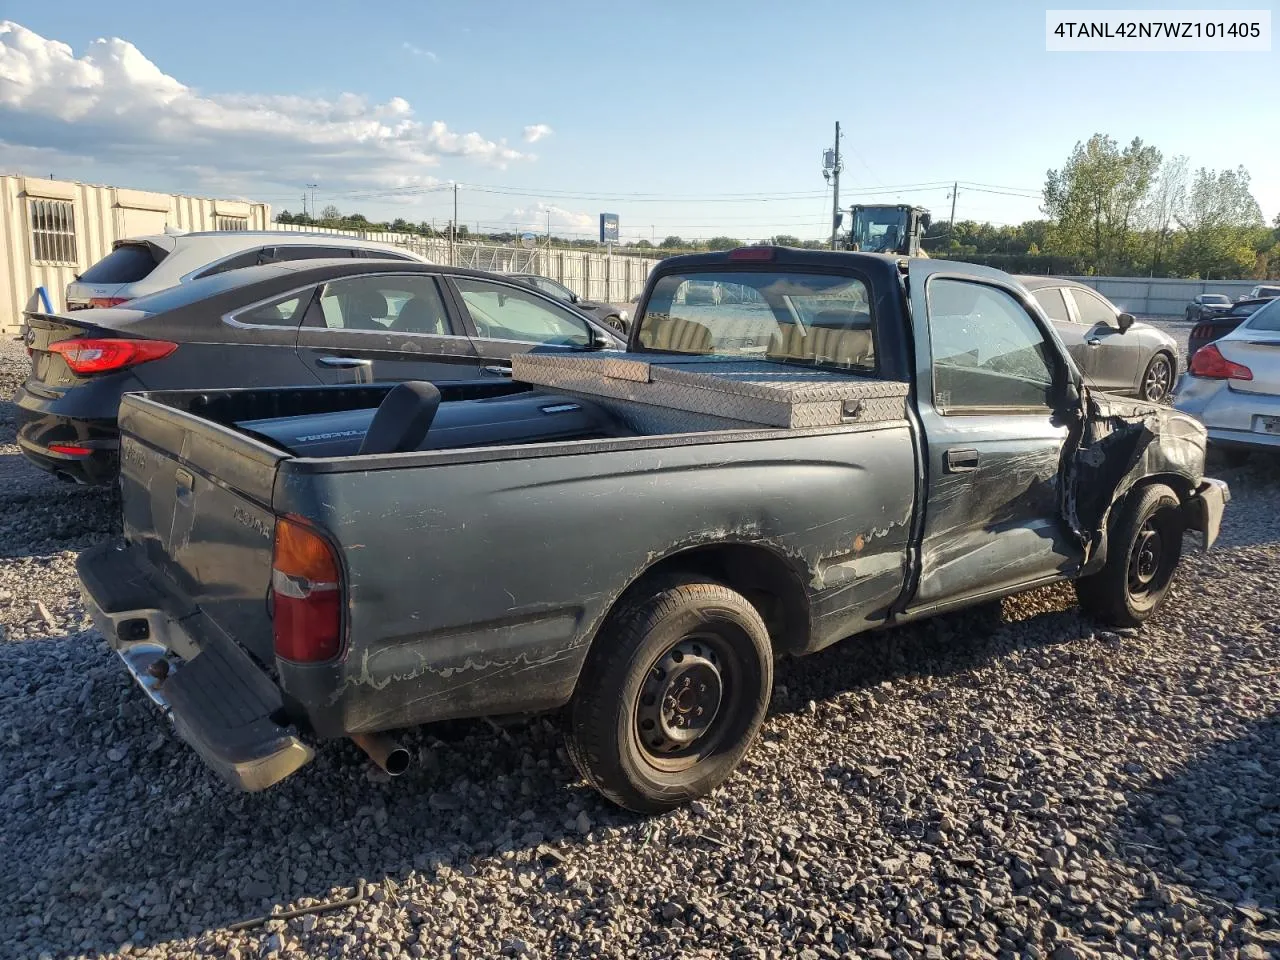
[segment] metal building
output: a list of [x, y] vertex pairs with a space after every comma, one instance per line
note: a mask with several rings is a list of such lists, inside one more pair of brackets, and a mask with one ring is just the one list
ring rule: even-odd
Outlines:
[[37, 290], [43, 286], [55, 311], [63, 309], [65, 288], [75, 276], [106, 255], [117, 239], [164, 232], [166, 226], [192, 231], [248, 229], [267, 229], [271, 223], [268, 204], [193, 197], [15, 175], [0, 175], [0, 334], [17, 334], [24, 311], [42, 309]]

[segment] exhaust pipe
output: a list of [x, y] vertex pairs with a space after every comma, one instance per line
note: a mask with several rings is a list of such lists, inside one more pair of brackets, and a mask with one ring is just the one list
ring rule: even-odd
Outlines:
[[365, 752], [378, 767], [392, 777], [401, 775], [408, 769], [410, 762], [410, 754], [408, 750], [393, 739], [383, 734], [351, 734], [350, 739]]

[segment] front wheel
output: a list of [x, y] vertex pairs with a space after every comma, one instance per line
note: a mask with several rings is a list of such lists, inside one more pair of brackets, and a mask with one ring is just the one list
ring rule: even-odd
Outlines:
[[1152, 484], [1131, 492], [1110, 522], [1107, 559], [1101, 571], [1076, 581], [1077, 596], [1083, 611], [1108, 624], [1121, 627], [1137, 627], [1155, 613], [1165, 598], [1180, 560], [1185, 526], [1179, 499], [1173, 490], [1162, 484]]
[[604, 319], [605, 324], [619, 334], [626, 335], [626, 326], [618, 315], [612, 315]]
[[1157, 353], [1149, 363], [1144, 373], [1140, 389], [1142, 398], [1151, 402], [1162, 402], [1170, 395], [1174, 376], [1172, 362], [1166, 353]]
[[570, 707], [568, 750], [577, 768], [594, 788], [620, 806], [641, 813], [663, 812], [711, 791], [733, 772], [754, 738], [764, 718], [772, 685], [772, 653], [767, 630], [758, 612], [743, 596], [719, 583], [697, 578], [645, 584], [607, 620], [589, 653]]

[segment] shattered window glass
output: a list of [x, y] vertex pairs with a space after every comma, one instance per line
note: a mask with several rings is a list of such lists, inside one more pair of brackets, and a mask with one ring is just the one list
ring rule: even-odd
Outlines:
[[1052, 407], [1055, 364], [1044, 337], [1029, 314], [1009, 293], [995, 287], [970, 282], [938, 278], [928, 285], [929, 326], [933, 358], [935, 404], [941, 412], [954, 408], [995, 408]]

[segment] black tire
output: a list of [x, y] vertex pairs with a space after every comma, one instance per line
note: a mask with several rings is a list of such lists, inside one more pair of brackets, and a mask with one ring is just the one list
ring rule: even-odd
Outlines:
[[767, 630], [758, 612], [743, 596], [721, 584], [698, 578], [660, 580], [640, 585], [607, 620], [588, 655], [569, 710], [568, 753], [589, 784], [617, 805], [643, 814], [666, 811], [712, 791], [734, 771], [756, 735], [765, 715], [772, 687], [773, 657]]
[[626, 335], [626, 326], [618, 315], [609, 315], [603, 322], [617, 333]]
[[1171, 393], [1175, 376], [1175, 368], [1173, 360], [1170, 355], [1162, 351], [1157, 353], [1149, 363], [1144, 371], [1142, 380], [1139, 385], [1139, 394], [1141, 398], [1153, 402], [1163, 402]]
[[1110, 626], [1137, 627], [1158, 610], [1174, 577], [1181, 555], [1184, 524], [1180, 501], [1173, 490], [1162, 484], [1150, 484], [1131, 492], [1113, 513], [1109, 529], [1107, 561], [1101, 571], [1076, 581], [1076, 591], [1082, 610]]

